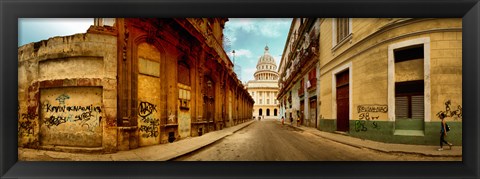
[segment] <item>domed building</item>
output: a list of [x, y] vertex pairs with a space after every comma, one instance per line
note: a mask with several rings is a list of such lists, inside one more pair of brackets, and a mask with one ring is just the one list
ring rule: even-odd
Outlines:
[[253, 98], [255, 102], [253, 109], [253, 116], [257, 119], [276, 119], [280, 118], [279, 108], [279, 104], [276, 98], [279, 90], [278, 83], [278, 77], [277, 66], [274, 58], [269, 54], [269, 49], [266, 45], [264, 54], [259, 58], [256, 67], [256, 71], [254, 75], [255, 80], [248, 81], [247, 85], [247, 89], [250, 94]]

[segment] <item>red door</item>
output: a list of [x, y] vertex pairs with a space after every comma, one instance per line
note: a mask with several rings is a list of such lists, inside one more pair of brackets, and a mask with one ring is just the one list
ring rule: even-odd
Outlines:
[[336, 83], [336, 90], [337, 110], [337, 131], [349, 131], [349, 71], [347, 70], [336, 75], [337, 78]]

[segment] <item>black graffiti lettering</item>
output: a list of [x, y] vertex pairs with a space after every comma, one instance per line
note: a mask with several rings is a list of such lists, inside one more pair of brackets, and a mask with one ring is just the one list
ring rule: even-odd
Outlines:
[[67, 120], [67, 118], [62, 116], [50, 116], [49, 118], [45, 118], [44, 120], [44, 124], [49, 128], [52, 126], [57, 126], [66, 122]]
[[144, 117], [148, 116], [154, 112], [155, 111], [156, 113], [156, 105], [153, 104], [148, 102], [140, 102], [139, 107], [139, 116]]
[[57, 112], [55, 113], [62, 112], [69, 112], [86, 111], [90, 112], [92, 111], [101, 113], [100, 112], [102, 111], [100, 106], [92, 106], [94, 105], [86, 106], [53, 106], [49, 104], [46, 104], [46, 112]]
[[38, 115], [37, 114], [23, 113], [22, 115], [22, 119], [32, 120], [36, 118]]
[[388, 111], [388, 105], [360, 105], [356, 107], [358, 108], [357, 109], [358, 113], [366, 112], [383, 113], [387, 113]]
[[435, 115], [441, 119], [448, 118], [446, 117], [451, 117], [455, 119], [455, 120], [460, 119], [462, 119], [462, 106], [460, 105], [457, 106], [457, 109], [452, 111], [450, 107], [451, 105], [451, 101], [449, 100], [448, 99], [445, 103], [445, 111], [440, 111]]
[[31, 122], [33, 121], [27, 120], [29, 121], [25, 121], [19, 122], [19, 127], [18, 129], [19, 135], [23, 136], [27, 136], [35, 134], [34, 133], [35, 121]]
[[152, 137], [157, 137], [159, 134], [158, 126], [160, 125], [159, 119], [152, 118], [148, 118], [142, 118], [142, 121], [147, 124], [143, 125], [141, 125], [139, 129], [142, 133], [143, 132], [145, 133], [141, 136], [147, 138]]
[[366, 121], [370, 120], [374, 120], [379, 118], [379, 116], [370, 116], [370, 113], [368, 112], [363, 112], [365, 113], [361, 113], [359, 114], [359, 118], [360, 120], [364, 119], [362, 120], [368, 120]]
[[91, 119], [89, 118], [94, 116], [91, 114], [91, 111], [87, 111], [89, 112], [85, 112], [79, 115], [76, 115], [75, 117], [75, 121], [83, 120], [87, 121]]

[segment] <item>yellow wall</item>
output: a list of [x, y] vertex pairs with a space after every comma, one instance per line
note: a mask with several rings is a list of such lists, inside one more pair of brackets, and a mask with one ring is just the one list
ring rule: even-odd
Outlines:
[[[351, 62], [352, 66], [350, 73], [352, 73], [352, 109], [351, 113], [353, 119], [358, 119], [360, 114], [356, 111], [359, 105], [388, 105], [388, 45], [408, 40], [426, 37], [430, 38], [430, 48], [431, 104], [431, 114], [432, 120], [438, 120], [436, 114], [440, 111], [445, 111], [445, 101], [450, 99], [452, 104], [451, 108], [461, 105], [461, 19], [427, 19], [403, 24], [393, 28], [383, 27], [389, 23], [393, 23], [396, 19], [354, 19], [352, 23], [353, 37], [350, 41], [332, 51], [332, 19], [324, 19], [321, 25], [320, 44], [320, 87], [320, 99], [321, 103], [320, 116], [326, 119], [331, 119], [335, 116], [332, 112], [332, 71], [345, 64]], [[374, 117], [379, 115], [379, 120], [388, 120], [388, 113], [375, 113]], [[398, 78], [401, 80], [418, 78], [419, 68], [410, 77]], [[401, 69], [403, 65], [399, 65], [396, 69]], [[384, 29], [386, 31], [375, 32]]]

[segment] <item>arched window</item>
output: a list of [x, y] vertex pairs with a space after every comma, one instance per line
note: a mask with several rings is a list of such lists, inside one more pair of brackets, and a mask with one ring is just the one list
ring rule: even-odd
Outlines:
[[266, 111], [266, 115], [269, 116], [270, 116], [270, 109], [267, 109]]
[[178, 64], [178, 82], [186, 85], [190, 86], [190, 72], [189, 65], [184, 61], [180, 61]]
[[274, 116], [277, 116], [277, 109], [274, 109]]
[[262, 108], [260, 108], [259, 111], [259, 116], [262, 116]]

